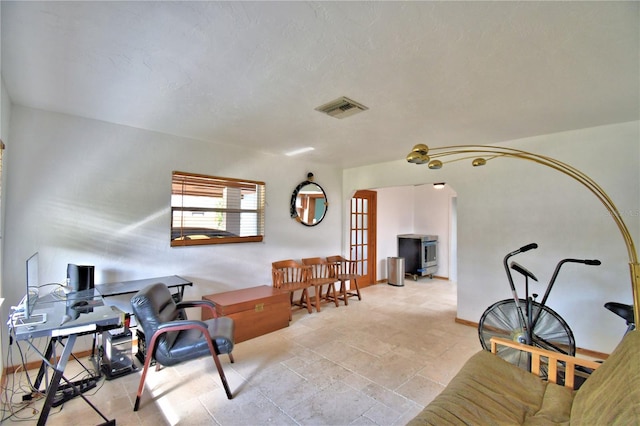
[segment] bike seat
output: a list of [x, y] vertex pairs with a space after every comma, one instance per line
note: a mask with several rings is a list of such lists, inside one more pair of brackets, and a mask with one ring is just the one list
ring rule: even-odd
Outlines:
[[627, 325], [634, 323], [634, 318], [633, 305], [629, 305], [615, 302], [606, 302], [604, 307], [617, 315], [621, 317], [626, 321]]
[[534, 280], [534, 281], [538, 281], [534, 274], [521, 265], [514, 261], [514, 262], [511, 263], [510, 267], [514, 270], [524, 275], [525, 276], [530, 278]]

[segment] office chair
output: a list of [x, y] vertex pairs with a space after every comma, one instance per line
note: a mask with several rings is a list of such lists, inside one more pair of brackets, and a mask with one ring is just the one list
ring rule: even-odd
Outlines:
[[[230, 361], [234, 362], [232, 354], [234, 343], [234, 323], [232, 319], [227, 317], [217, 317], [214, 303], [204, 300], [175, 302], [167, 286], [161, 283], [148, 286], [139, 292], [131, 299], [131, 305], [139, 326], [142, 326], [147, 344], [147, 353], [134, 407], [134, 411], [138, 410], [144, 387], [145, 378], [152, 359], [156, 360], [156, 370], [160, 365], [171, 366], [208, 355], [212, 356], [218, 371], [228, 399], [233, 398], [218, 356], [220, 354], [228, 354]], [[191, 307], [202, 307], [212, 310], [214, 318], [203, 321], [186, 319], [184, 309]]]

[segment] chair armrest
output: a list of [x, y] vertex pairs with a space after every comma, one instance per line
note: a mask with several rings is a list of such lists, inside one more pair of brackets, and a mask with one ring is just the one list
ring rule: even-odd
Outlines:
[[198, 320], [176, 320], [163, 323], [158, 326], [156, 331], [153, 336], [154, 338], [168, 332], [174, 331], [178, 331], [196, 328], [202, 329], [205, 334], [208, 333], [208, 328], [206, 324], [202, 321]]
[[191, 308], [195, 308], [199, 307], [205, 309], [209, 309], [213, 316], [213, 318], [217, 318], [218, 316], [217, 312], [215, 308], [215, 304], [211, 301], [207, 300], [194, 300], [192, 301], [182, 301], [177, 303], [176, 306], [178, 309]]
[[491, 352], [497, 355], [498, 345], [509, 347], [531, 354], [531, 374], [540, 375], [540, 370], [541, 358], [548, 358], [548, 365], [549, 369], [548, 376], [548, 380], [553, 383], [556, 383], [557, 371], [558, 362], [564, 362], [566, 371], [565, 374], [565, 381], [564, 386], [574, 388], [574, 381], [575, 367], [578, 366], [596, 370], [601, 364], [595, 361], [579, 358], [548, 350], [515, 342], [503, 338], [491, 337]]

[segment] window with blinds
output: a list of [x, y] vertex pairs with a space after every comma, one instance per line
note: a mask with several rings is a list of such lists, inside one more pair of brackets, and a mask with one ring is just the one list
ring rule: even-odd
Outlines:
[[263, 240], [264, 234], [265, 199], [265, 182], [202, 175], [173, 171], [172, 178], [171, 213], [171, 246], [201, 245], [226, 243], [259, 242]]

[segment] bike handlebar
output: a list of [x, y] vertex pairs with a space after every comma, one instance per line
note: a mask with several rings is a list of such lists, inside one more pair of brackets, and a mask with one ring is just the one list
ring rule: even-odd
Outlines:
[[524, 246], [519, 249], [518, 251], [521, 253], [528, 251], [532, 249], [537, 249], [538, 247], [537, 243], [531, 243], [529, 244]]
[[570, 258], [568, 259], [564, 259], [558, 264], [567, 263], [565, 262], [580, 263], [592, 266], [597, 266], [601, 265], [601, 261], [600, 261], [596, 259], [574, 259]]
[[[544, 305], [561, 267], [565, 263], [569, 262], [576, 263], [581, 263], [586, 265], [597, 266], [602, 264], [598, 259], [575, 259], [569, 258], [562, 260], [557, 264], [544, 296], [541, 303]], [[516, 298], [516, 293], [515, 286], [513, 282], [513, 279], [509, 270], [508, 259], [513, 256], [539, 247], [537, 243], [530, 243], [506, 255], [503, 261], [504, 266], [514, 298]], [[535, 280], [532, 273], [531, 275], [525, 274], [531, 277]]]
[[513, 256], [530, 250], [538, 248], [538, 247], [537, 243], [531, 243], [524, 246], [523, 246], [516, 250], [509, 253], [505, 256], [504, 261], [505, 267], [507, 263], [507, 259], [508, 259]]

